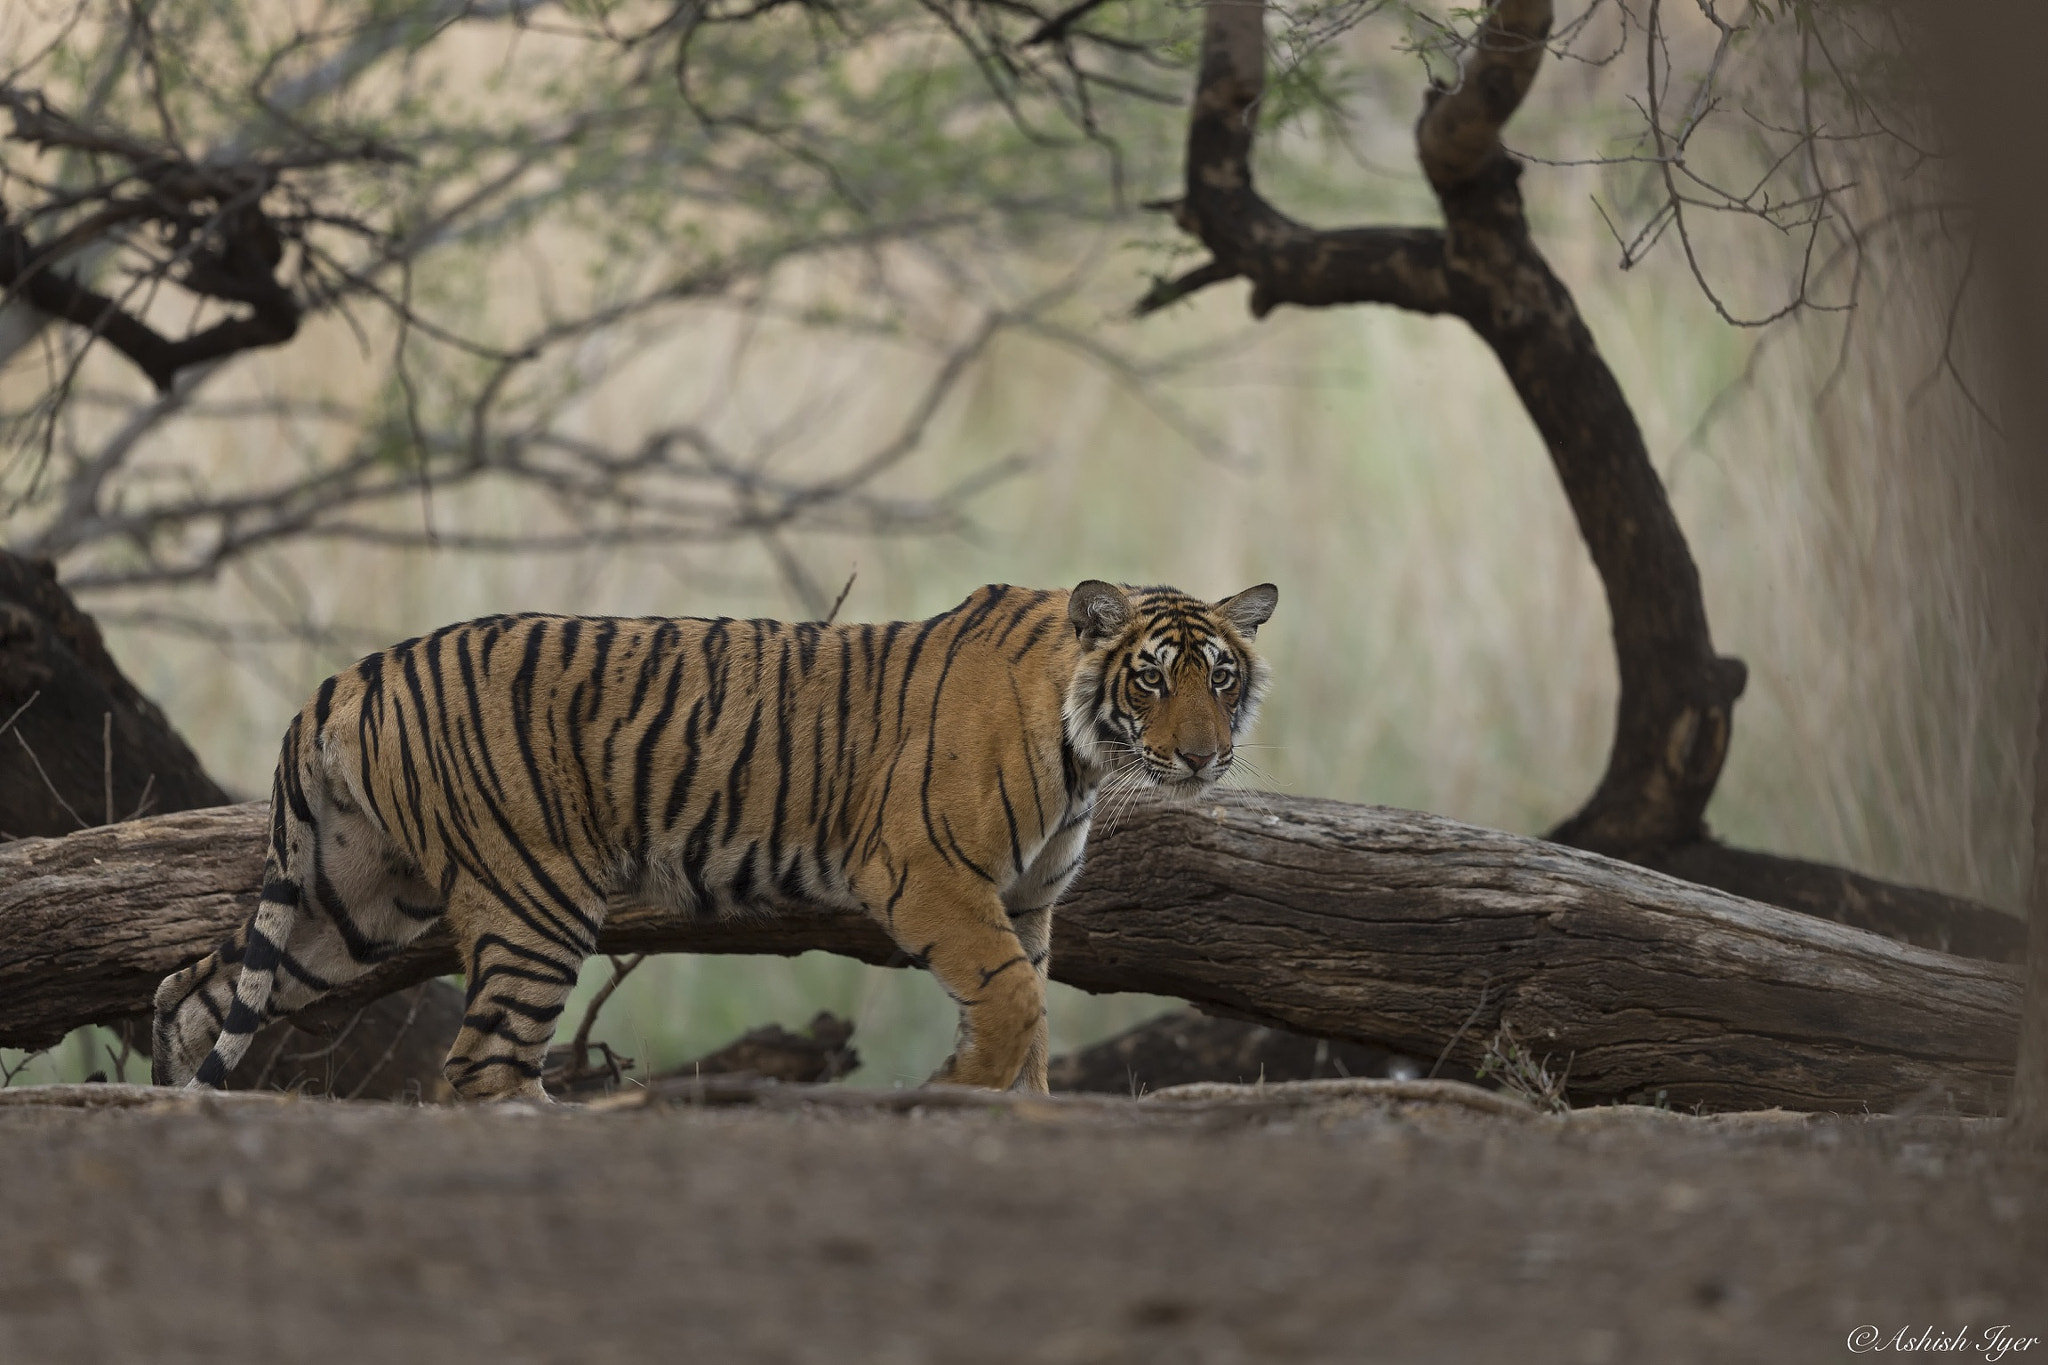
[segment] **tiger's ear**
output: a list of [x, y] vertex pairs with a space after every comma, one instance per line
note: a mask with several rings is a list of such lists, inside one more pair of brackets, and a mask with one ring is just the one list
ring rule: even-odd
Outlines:
[[1071, 591], [1068, 616], [1077, 637], [1085, 647], [1091, 648], [1120, 631], [1131, 618], [1133, 608], [1123, 590], [1109, 583], [1092, 579], [1082, 581]]
[[1255, 639], [1259, 627], [1269, 619], [1277, 603], [1277, 587], [1269, 582], [1245, 590], [1216, 604], [1217, 610], [1248, 641]]

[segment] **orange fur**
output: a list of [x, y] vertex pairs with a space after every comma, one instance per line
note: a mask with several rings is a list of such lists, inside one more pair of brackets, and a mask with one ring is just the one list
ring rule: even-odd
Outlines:
[[1123, 590], [1090, 580], [1069, 593], [990, 586], [928, 622], [868, 625], [650, 618], [497, 617], [455, 625], [373, 655], [326, 682], [288, 729], [277, 771], [263, 901], [249, 923], [210, 957], [168, 978], [157, 995], [156, 1072], [159, 1083], [221, 1084], [259, 1025], [370, 969], [445, 915], [463, 953], [469, 1004], [446, 1074], [463, 1096], [542, 1098], [541, 1064], [557, 1018], [614, 894], [636, 889], [704, 914], [738, 913], [808, 900], [864, 909], [960, 1003], [960, 1042], [938, 1078], [985, 1086], [1046, 1089], [1044, 998], [1052, 907], [1079, 868], [1098, 787], [1109, 774], [1192, 790], [1220, 778], [1266, 684], [1250, 642], [1276, 598], [1268, 584], [1213, 605], [1163, 587]]

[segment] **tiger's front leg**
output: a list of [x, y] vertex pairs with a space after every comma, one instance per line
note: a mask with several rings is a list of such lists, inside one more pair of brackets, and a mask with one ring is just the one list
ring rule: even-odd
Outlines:
[[[1050, 905], [1033, 910], [1020, 912], [1011, 910], [1009, 917], [1020, 944], [1030, 961], [1043, 989], [1049, 973], [1052, 912]], [[1041, 1094], [1049, 1092], [1049, 1014], [1042, 1009], [1030, 1049], [1016, 1084], [1019, 1089]]]
[[[898, 892], [892, 888], [867, 900], [898, 945], [928, 969], [961, 1008], [960, 1038], [954, 1054], [931, 1079], [938, 1082], [1008, 1089], [1025, 1070], [1045, 1026], [1044, 984], [992, 885], [966, 872], [942, 866], [911, 869]], [[1042, 1058], [1032, 1087], [1044, 1090]]]

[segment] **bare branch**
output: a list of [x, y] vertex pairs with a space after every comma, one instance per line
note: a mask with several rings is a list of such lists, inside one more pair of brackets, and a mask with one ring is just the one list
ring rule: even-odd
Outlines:
[[1550, 0], [1500, 0], [1490, 8], [1467, 53], [1458, 85], [1447, 91], [1431, 91], [1416, 134], [1421, 167], [1440, 196], [1473, 179], [1500, 151], [1499, 133], [1528, 92], [1546, 50], [1552, 15]]

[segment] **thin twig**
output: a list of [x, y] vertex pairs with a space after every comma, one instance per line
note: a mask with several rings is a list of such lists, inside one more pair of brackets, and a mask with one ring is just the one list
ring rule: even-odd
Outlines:
[[1473, 1009], [1446, 1045], [1426, 1075], [1425, 1079], [1434, 1079], [1455, 1048], [1479, 1017], [1487, 1002], [1491, 983], [1489, 977], [1482, 985], [1479, 998]]
[[73, 819], [81, 830], [92, 828], [65, 799], [48, 776], [33, 749], [18, 731], [15, 736], [45, 785], [50, 794]]
[[822, 624], [828, 625], [832, 624], [846, 601], [857, 576], [857, 567], [849, 576], [828, 612], [823, 619]]
[[112, 720], [111, 710], [103, 711], [102, 741], [103, 753], [103, 781], [105, 824], [110, 825], [115, 823], [113, 795]]
[[413, 997], [404, 1020], [394, 1032], [382, 1053], [373, 1065], [365, 1071], [345, 1098], [351, 1100], [358, 1098], [369, 1083], [391, 1060], [401, 1042], [414, 1023], [432, 983], [427, 982], [413, 988]]
[[40, 696], [40, 688], [34, 692], [10, 714], [4, 722], [0, 722], [0, 736], [4, 736], [15, 724], [19, 717], [29, 709]]
[[141, 818], [146, 812], [151, 802], [154, 783], [154, 772], [149, 772], [146, 776], [145, 786], [134, 810], [127, 818], [132, 821]]
[[[623, 961], [615, 955], [610, 958], [614, 971], [613, 977], [595, 993], [585, 1010], [571, 1046], [571, 1061], [567, 1068], [552, 1078], [556, 1084], [565, 1087], [573, 1085], [597, 1073], [589, 1065], [590, 1035], [600, 1011], [626, 977], [648, 959], [649, 954], [641, 953]], [[600, 1043], [595, 1045], [604, 1053], [607, 1068], [615, 1082], [623, 1079], [623, 1070], [632, 1063], [621, 1064], [607, 1044]]]

